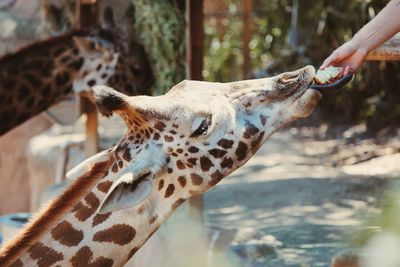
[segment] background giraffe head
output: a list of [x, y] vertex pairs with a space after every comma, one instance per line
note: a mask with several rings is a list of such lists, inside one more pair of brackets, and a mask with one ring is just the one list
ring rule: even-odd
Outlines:
[[86, 59], [83, 63], [82, 69], [80, 72], [81, 76], [74, 83], [74, 90], [79, 92], [84, 91], [95, 85], [102, 84], [106, 84], [128, 95], [151, 94], [151, 86], [154, 81], [154, 77], [144, 48], [137, 40], [133, 26], [134, 14], [134, 9], [133, 5], [129, 5], [122, 22], [118, 28], [115, 23], [112, 9], [108, 7], [104, 9], [103, 20], [103, 25], [90, 31], [88, 36], [80, 37], [74, 37], [74, 42], [78, 49], [81, 57]]
[[151, 95], [151, 84], [155, 80], [144, 49], [136, 40], [132, 23], [127, 20], [133, 16], [133, 10], [128, 8], [122, 27], [115, 26], [111, 9], [107, 8], [104, 13], [104, 25], [87, 31], [74, 31], [41, 41], [36, 42], [21, 49], [14, 53], [8, 54], [0, 58], [0, 135], [6, 132], [60, 101], [65, 96], [72, 93], [87, 93], [93, 85], [104, 84], [112, 86], [116, 89], [128, 95]]
[[221, 84], [195, 81], [184, 81], [177, 85], [166, 95], [154, 97], [142, 96], [128, 97], [107, 87], [101, 86], [94, 88], [97, 107], [102, 114], [108, 116], [115, 112], [121, 116], [128, 126], [128, 132], [113, 151], [113, 161], [111, 172], [115, 174], [111, 186], [100, 207], [101, 212], [125, 209], [138, 204], [143, 201], [149, 201], [153, 203], [162, 202], [165, 209], [176, 206], [191, 196], [205, 191], [217, 184], [221, 179], [245, 163], [274, 131], [291, 121], [310, 114], [320, 98], [320, 93], [308, 88], [316, 71], [309, 66], [294, 72], [285, 73], [275, 77]]

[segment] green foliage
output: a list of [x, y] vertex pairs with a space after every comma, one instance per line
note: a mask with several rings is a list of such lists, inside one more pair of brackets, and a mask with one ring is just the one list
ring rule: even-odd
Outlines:
[[[291, 28], [292, 0], [253, 0], [254, 9], [252, 16], [253, 33], [249, 46], [251, 51], [252, 67], [253, 73], [265, 68], [270, 75], [295, 69], [308, 64], [318, 67], [329, 54], [337, 47], [347, 41], [364, 25], [372, 18], [387, 4], [387, 0], [360, 0], [338, 1], [319, 0], [311, 1], [299, 1], [297, 36], [297, 47], [290, 46], [288, 40]], [[400, 121], [400, 91], [398, 87], [400, 79], [400, 64], [396, 62], [366, 62], [352, 83], [340, 94], [324, 97], [319, 106], [327, 120], [367, 121], [369, 128], [376, 130], [389, 125], [398, 125]], [[243, 59], [241, 53], [242, 43], [241, 39], [243, 24], [240, 16], [235, 16], [238, 12], [241, 2], [237, 0], [226, 0], [229, 5], [230, 15], [223, 20], [222, 34], [217, 31], [211, 17], [206, 20], [205, 59], [205, 79], [211, 81], [228, 81], [242, 79], [241, 66]]]
[[204, 59], [204, 68], [203, 75], [206, 80], [211, 81], [226, 82], [240, 79], [241, 67], [243, 60], [241, 52], [242, 44], [240, 38], [238, 38], [238, 32], [240, 32], [242, 28], [242, 21], [235, 20], [228, 26], [235, 30], [225, 32], [221, 38], [217, 36], [216, 28], [206, 22], [205, 26], [206, 38], [205, 42], [206, 42], [208, 48], [207, 55]]
[[164, 93], [185, 78], [185, 24], [183, 16], [171, 1], [159, 0], [136, 0], [132, 1], [135, 6], [135, 18], [137, 33], [145, 48], [150, 58], [151, 63], [156, 79], [153, 91], [159, 94]]

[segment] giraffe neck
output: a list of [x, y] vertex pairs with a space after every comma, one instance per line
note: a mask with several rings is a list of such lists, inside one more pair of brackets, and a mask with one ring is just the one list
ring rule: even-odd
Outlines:
[[[97, 212], [100, 202], [105, 196], [112, 184], [107, 171], [112, 164], [109, 162], [96, 164], [89, 172], [82, 176], [62, 195], [56, 200], [26, 228], [24, 233], [20, 235], [20, 238], [5, 246], [0, 253], [0, 266], [32, 266], [36, 264], [40, 266], [52, 266], [53, 264], [63, 266], [123, 266], [171, 214], [174, 209], [183, 203], [183, 199], [171, 196], [167, 199], [159, 194], [161, 178], [154, 179], [154, 190], [150, 197], [137, 206], [130, 209], [101, 214]], [[88, 186], [92, 189], [85, 190]]]
[[1, 86], [0, 95], [0, 135], [50, 107], [52, 105], [56, 103], [64, 96], [72, 92], [72, 83], [74, 78], [76, 78], [83, 63], [83, 58], [79, 56], [79, 51], [73, 41], [72, 37], [83, 33], [73, 32], [52, 39], [36, 43], [20, 50], [15, 53], [0, 58], [0, 82]]

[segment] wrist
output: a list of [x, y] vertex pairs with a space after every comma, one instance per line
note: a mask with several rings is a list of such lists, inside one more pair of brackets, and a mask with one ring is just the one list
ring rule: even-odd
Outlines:
[[370, 49], [367, 44], [360, 39], [356, 34], [350, 42], [350, 44], [357, 53], [357, 54], [365, 56], [370, 52]]

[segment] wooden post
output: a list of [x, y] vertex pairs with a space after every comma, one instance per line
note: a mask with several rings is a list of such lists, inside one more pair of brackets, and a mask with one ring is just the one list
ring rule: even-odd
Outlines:
[[400, 34], [396, 34], [395, 36], [390, 39], [382, 45], [369, 53], [366, 58], [366, 60], [373, 61], [399, 61], [400, 59]]
[[251, 37], [250, 21], [250, 17], [252, 10], [252, 0], [244, 0], [243, 3], [243, 30], [242, 35], [243, 57], [243, 65], [242, 69], [243, 73], [242, 74], [244, 79], [248, 78], [250, 69], [251, 69], [251, 64], [250, 53], [249, 44]]
[[[84, 112], [86, 113], [86, 136], [85, 149], [87, 157], [94, 155], [98, 152], [99, 142], [99, 138], [97, 129], [98, 127], [98, 121], [97, 112], [94, 104], [90, 102], [87, 98], [83, 98], [82, 100]], [[84, 29], [89, 28], [98, 24], [99, 16], [99, 2], [96, 0], [78, 0], [76, 3], [76, 11], [77, 23], [76, 27], [79, 29]]]
[[203, 74], [202, 76], [203, 66], [203, 50], [204, 30], [203, 19], [204, 21], [203, 6], [203, 0], [186, 0], [186, 20], [187, 24], [186, 29], [187, 46], [186, 48], [187, 60], [187, 64], [186, 75], [188, 79], [197, 80], [203, 80]]
[[[202, 69], [203, 71], [203, 53], [204, 27], [203, 22], [204, 18], [203, 9], [203, 0], [186, 0], [186, 38], [187, 42], [186, 49], [186, 58], [187, 62], [186, 69], [186, 75], [187, 79], [196, 80], [203, 80]], [[203, 199], [200, 194], [189, 199], [189, 203], [190, 207], [189, 212], [191, 217], [196, 220], [201, 221], [203, 220]]]

